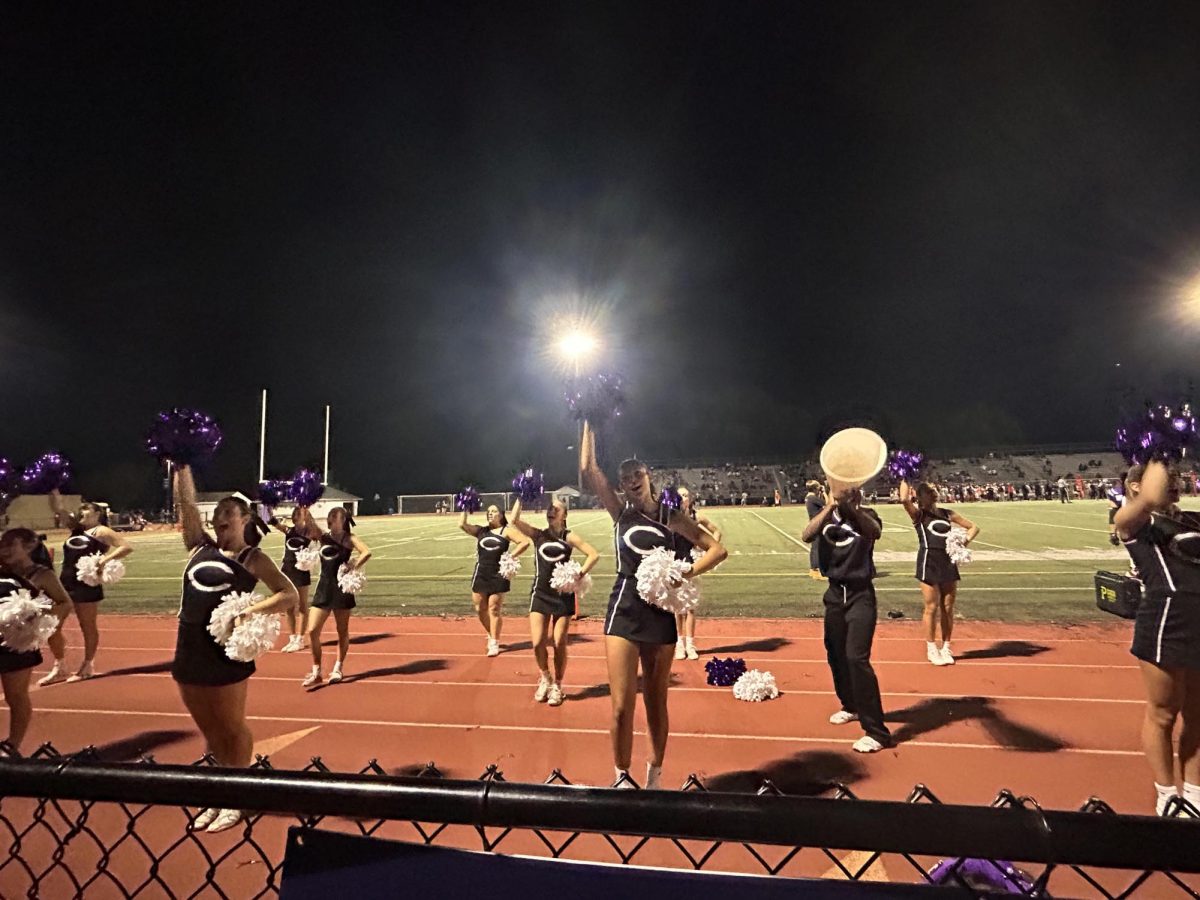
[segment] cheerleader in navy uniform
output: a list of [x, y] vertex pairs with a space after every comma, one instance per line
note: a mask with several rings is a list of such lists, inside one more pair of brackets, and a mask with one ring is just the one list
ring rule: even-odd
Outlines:
[[94, 677], [94, 661], [99, 641], [98, 620], [99, 602], [104, 599], [104, 587], [85, 584], [78, 579], [77, 566], [82, 557], [102, 554], [100, 570], [108, 563], [128, 556], [134, 550], [123, 537], [108, 527], [107, 514], [98, 504], [84, 502], [74, 516], [63, 508], [58, 490], [52, 490], [49, 496], [52, 509], [60, 524], [65, 524], [71, 532], [63, 547], [61, 582], [71, 598], [84, 640], [84, 659], [78, 670], [68, 678], [65, 663], [66, 643], [60, 627], [47, 642], [55, 660], [49, 673], [37, 682], [41, 687], [63, 681], [74, 682]]
[[[916, 566], [916, 577], [919, 582], [924, 603], [923, 622], [927, 646], [927, 659], [935, 666], [953, 665], [955, 660], [951, 648], [957, 586], [960, 576], [946, 549], [946, 540], [954, 525], [966, 531], [965, 543], [970, 544], [979, 533], [979, 528], [960, 514], [937, 506], [938, 492], [932, 485], [921, 481], [913, 492], [907, 481], [900, 481], [899, 498], [914, 524], [919, 542]], [[942, 645], [939, 649], [936, 641], [939, 623], [941, 627]]]
[[583, 483], [597, 496], [614, 521], [614, 539], [617, 558], [617, 575], [605, 616], [605, 646], [613, 713], [610, 729], [617, 786], [631, 786], [628, 772], [631, 762], [639, 662], [643, 676], [643, 696], [652, 754], [647, 766], [646, 788], [658, 788], [669, 732], [667, 698], [673, 647], [678, 637], [675, 615], [643, 600], [638, 593], [636, 571], [643, 557], [659, 547], [674, 550], [674, 534], [682, 535], [704, 551], [686, 577], [697, 577], [727, 558], [726, 549], [685, 513], [659, 506], [645, 463], [635, 459], [624, 460], [619, 469], [619, 485], [625, 498], [617, 495], [597, 462], [594, 432], [585, 420], [581, 448], [580, 466]]
[[[674, 656], [675, 660], [698, 660], [699, 656], [695, 646], [696, 612], [690, 609], [687, 613], [676, 616], [678, 634]], [[721, 542], [721, 532], [710, 520], [698, 513], [694, 505], [694, 501], [687, 487], [681, 487], [677, 490], [681, 498], [681, 511], [692, 518], [700, 527], [711, 535], [717, 542]], [[694, 544], [681, 534], [674, 534], [675, 555], [690, 562]]]
[[[338, 583], [338, 576], [343, 564], [350, 569], [361, 569], [371, 558], [372, 552], [362, 540], [351, 532], [354, 522], [348, 511], [341, 507], [334, 507], [327, 515], [328, 532], [321, 534], [318, 529], [320, 544], [321, 573], [308, 618], [308, 632], [314, 667], [301, 685], [307, 687], [319, 684], [323, 678], [321, 667], [322, 663], [321, 632], [331, 612], [334, 616], [338, 639], [338, 657], [329, 677], [330, 684], [339, 683], [343, 677], [343, 666], [348, 652], [350, 635], [349, 621], [356, 604], [355, 596], [342, 590]], [[351, 557], [355, 552], [358, 556], [351, 564]]]
[[[38, 564], [33, 557], [39, 543], [37, 534], [27, 528], [13, 528], [0, 535], [0, 605], [13, 594], [23, 589], [33, 595], [44, 594], [52, 603], [51, 613], [61, 621], [72, 611], [71, 599], [51, 568]], [[13, 752], [19, 752], [33, 714], [29, 688], [32, 670], [44, 660], [40, 651], [16, 652], [0, 644], [0, 681], [9, 710], [9, 732], [6, 742]]]
[[[550, 585], [556, 564], [569, 561], [574, 549], [586, 557], [580, 568], [581, 575], [588, 575], [600, 558], [595, 548], [567, 528], [567, 509], [559, 500], [552, 500], [547, 510], [547, 528], [537, 529], [521, 520], [521, 503], [518, 498], [511, 511], [510, 525], [530, 540], [534, 548], [535, 574], [531, 592], [529, 613], [532, 645], [540, 673], [539, 682], [534, 694], [535, 702], [547, 702], [551, 706], [560, 706], [563, 701], [562, 686], [566, 668], [570, 627], [576, 605], [576, 594], [557, 591]], [[551, 672], [547, 647], [548, 637], [553, 644], [554, 664]]]
[[[251, 592], [260, 581], [271, 594], [248, 608], [245, 613], [274, 614], [295, 607], [297, 589], [258, 546], [268, 526], [255, 516], [243, 499], [231, 496], [219, 501], [212, 515], [213, 537], [205, 531], [195, 499], [195, 486], [189, 465], [175, 466], [175, 493], [184, 543], [191, 554], [184, 571], [176, 649], [171, 671], [184, 703], [207, 742], [209, 751], [220, 766], [247, 767], [252, 761], [253, 738], [245, 719], [247, 682], [256, 664], [231, 660], [207, 630], [213, 612], [229, 593]], [[193, 830], [223, 831], [236, 825], [244, 815], [238, 810], [209, 808], [202, 811], [192, 823]]]
[[1136, 616], [1131, 652], [1138, 660], [1148, 701], [1142, 726], [1142, 746], [1155, 779], [1157, 813], [1162, 814], [1171, 798], [1178, 796], [1173, 736], [1177, 720], [1183, 719], [1178, 742], [1179, 773], [1183, 781], [1183, 798], [1200, 811], [1200, 513], [1178, 510], [1180, 487], [1179, 475], [1158, 461], [1130, 468], [1127, 478], [1128, 498], [1115, 517], [1118, 534], [1140, 572], [1145, 588]]
[[320, 538], [320, 530], [313, 520], [308, 507], [297, 505], [293, 510], [291, 527], [285, 527], [276, 519], [271, 519], [271, 524], [284, 535], [285, 550], [281, 570], [297, 588], [298, 602], [296, 609], [288, 611], [288, 624], [292, 634], [281, 652], [286, 653], [296, 652], [304, 649], [304, 636], [307, 626], [309, 589], [311, 584], [311, 572], [298, 569], [296, 565], [296, 554], [300, 551], [309, 548], [312, 542]]
[[459, 528], [476, 540], [477, 561], [472, 578], [472, 601], [480, 622], [488, 636], [486, 656], [496, 657], [501, 651], [500, 639], [503, 625], [503, 601], [511, 587], [510, 581], [500, 575], [499, 567], [501, 556], [515, 545], [510, 554], [515, 558], [523, 554], [530, 544], [516, 532], [511, 530], [504, 512], [493, 504], [486, 509], [487, 526], [478, 526], [468, 523], [468, 511], [464, 509], [460, 515]]

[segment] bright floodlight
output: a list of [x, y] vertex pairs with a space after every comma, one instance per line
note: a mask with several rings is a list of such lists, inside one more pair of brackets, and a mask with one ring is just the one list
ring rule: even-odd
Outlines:
[[571, 359], [576, 359], [590, 354], [596, 349], [597, 341], [593, 335], [583, 331], [575, 330], [564, 335], [558, 342], [558, 348], [563, 355]]

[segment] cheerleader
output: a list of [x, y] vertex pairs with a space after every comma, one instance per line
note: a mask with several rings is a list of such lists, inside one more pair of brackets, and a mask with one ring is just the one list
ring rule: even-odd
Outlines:
[[1115, 517], [1118, 534], [1141, 573], [1145, 589], [1137, 611], [1131, 652], [1139, 661], [1147, 701], [1142, 726], [1142, 745], [1155, 781], [1157, 813], [1163, 815], [1170, 800], [1178, 795], [1173, 740], [1176, 721], [1182, 719], [1178, 743], [1179, 774], [1183, 782], [1182, 798], [1200, 810], [1200, 513], [1178, 510], [1180, 487], [1178, 474], [1157, 461], [1143, 466], [1133, 466], [1127, 476], [1128, 497]]
[[[321, 632], [331, 612], [334, 616], [338, 639], [338, 657], [330, 674], [329, 683], [334, 684], [343, 680], [343, 667], [349, 648], [349, 624], [352, 611], [356, 605], [355, 595], [343, 592], [338, 583], [339, 572], [344, 565], [349, 570], [361, 569], [371, 558], [372, 552], [362, 540], [351, 532], [354, 521], [347, 510], [336, 506], [327, 514], [328, 533], [318, 533], [320, 542], [321, 573], [309, 613], [307, 628], [314, 666], [301, 685], [305, 687], [313, 686], [323, 681], [322, 664]], [[351, 563], [352, 553], [357, 553], [357, 558]]]
[[[36, 563], [32, 557], [39, 543], [37, 534], [27, 528], [13, 528], [0, 535], [0, 608], [6, 598], [23, 589], [34, 595], [44, 594], [52, 603], [50, 612], [58, 618], [60, 624], [70, 613], [72, 606], [71, 599], [52, 569]], [[40, 651], [17, 652], [0, 644], [0, 681], [9, 711], [9, 731], [6, 743], [11, 752], [18, 752], [26, 734], [32, 714], [29, 686], [33, 669], [44, 660]]]
[[496, 657], [502, 649], [499, 642], [503, 624], [503, 601], [511, 586], [510, 581], [500, 576], [499, 565], [502, 555], [515, 545], [510, 554], [516, 559], [531, 545], [520, 537], [520, 533], [511, 530], [505, 514], [494, 504], [486, 509], [487, 526], [478, 526], [468, 523], [468, 510], [462, 510], [459, 522], [460, 529], [476, 540], [477, 563], [472, 578], [472, 601], [481, 624], [488, 636], [486, 656]]
[[[696, 619], [695, 610], [690, 610], [684, 614], [676, 614], [678, 637], [676, 643], [674, 656], [675, 660], [698, 660], [699, 656], [694, 644]], [[682, 501], [680, 511], [689, 516], [717, 542], [721, 542], [721, 532], [712, 522], [698, 512], [689, 491], [686, 487], [680, 487], [678, 491]], [[694, 544], [681, 534], [674, 534], [675, 554], [680, 558], [690, 562]]]
[[319, 540], [320, 530], [313, 520], [309, 508], [297, 505], [292, 511], [292, 527], [284, 527], [278, 519], [272, 519], [271, 524], [285, 536], [285, 550], [281, 570], [297, 588], [298, 600], [297, 607], [287, 613], [291, 636], [280, 652], [289, 653], [304, 650], [304, 635], [307, 625], [309, 588], [311, 584], [311, 572], [298, 569], [296, 565], [296, 553], [309, 547], [314, 540]]
[[638, 593], [636, 574], [641, 558], [659, 547], [674, 549], [673, 534], [681, 534], [704, 551], [686, 577], [697, 577], [727, 558], [726, 549], [688, 515], [662, 507], [657, 501], [646, 464], [633, 458], [623, 461], [619, 469], [619, 484], [624, 500], [614, 490], [597, 462], [594, 432], [585, 420], [581, 448], [580, 466], [583, 483], [598, 497], [614, 521], [614, 536], [617, 558], [617, 577], [607, 607], [604, 634], [613, 715], [610, 728], [617, 787], [633, 786], [628, 774], [631, 761], [639, 662], [643, 677], [643, 695], [652, 755], [647, 764], [646, 788], [658, 788], [669, 731], [667, 699], [673, 647], [678, 637], [675, 615], [643, 601]]
[[98, 572], [108, 563], [128, 556], [134, 550], [123, 537], [108, 527], [107, 513], [97, 504], [83, 502], [74, 516], [63, 508], [58, 489], [49, 494], [51, 506], [57, 520], [71, 530], [63, 548], [61, 582], [72, 600], [84, 641], [84, 659], [79, 669], [68, 678], [65, 663], [66, 642], [60, 627], [49, 640], [48, 644], [55, 660], [50, 672], [38, 681], [40, 687], [64, 681], [75, 682], [94, 677], [94, 660], [99, 641], [98, 620], [99, 602], [104, 599], [103, 587], [88, 585], [78, 579], [77, 565], [83, 557], [102, 554]]
[[[531, 590], [529, 615], [532, 645], [541, 676], [533, 698], [535, 702], [547, 702], [551, 707], [563, 704], [562, 686], [567, 662], [569, 630], [576, 606], [576, 594], [556, 591], [551, 585], [554, 568], [559, 563], [568, 561], [575, 549], [586, 557], [580, 568], [581, 576], [589, 573], [599, 560], [599, 554], [590, 544], [567, 528], [567, 509], [559, 500], [553, 500], [547, 510], [547, 528], [537, 529], [521, 520], [521, 503], [518, 498], [511, 511], [511, 526], [528, 538], [534, 547], [535, 575]], [[554, 651], [554, 667], [551, 673], [547, 648], [548, 637], [552, 643]]]
[[[171, 671], [185, 705], [207, 742], [209, 751], [220, 766], [247, 767], [252, 761], [253, 739], [245, 718], [248, 677], [255, 672], [255, 663], [230, 660], [208, 631], [211, 615], [229, 593], [250, 593], [260, 581], [272, 594], [249, 607], [244, 614], [283, 612], [296, 606], [296, 588], [257, 545], [269, 527], [253, 514], [244, 500], [231, 496], [219, 501], [212, 515], [213, 537], [205, 531], [195, 499], [195, 486], [189, 465], [177, 465], [174, 474], [179, 520], [190, 557], [184, 571], [176, 649]], [[192, 823], [192, 829], [219, 832], [235, 826], [245, 815], [239, 810], [210, 808], [202, 811]]]
[[[954, 525], [966, 530], [965, 544], [970, 544], [979, 533], [979, 528], [960, 514], [937, 506], [938, 492], [933, 486], [925, 482], [918, 483], [915, 492], [906, 481], [900, 481], [899, 498], [914, 524], [919, 542], [916, 566], [916, 577], [920, 583], [924, 603], [923, 622], [926, 637], [928, 661], [936, 666], [953, 665], [955, 661], [951, 648], [951, 638], [954, 622], [954, 608], [960, 576], [956, 565], [951, 561], [946, 549], [946, 540]], [[938, 647], [936, 640], [939, 622], [941, 626], [942, 646]]]

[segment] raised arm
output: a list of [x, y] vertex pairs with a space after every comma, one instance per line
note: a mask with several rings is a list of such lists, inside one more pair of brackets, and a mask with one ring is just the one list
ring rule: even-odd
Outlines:
[[298, 593], [291, 580], [281, 573], [275, 563], [265, 552], [256, 549], [248, 558], [245, 564], [247, 569], [272, 592], [270, 596], [248, 608], [246, 614], [253, 612], [267, 614], [285, 612], [295, 608], [298, 602]]
[[688, 515], [673, 509], [667, 524], [671, 530], [681, 535], [694, 545], [704, 549], [704, 554], [694, 562], [691, 569], [688, 573], [688, 577], [696, 577], [710, 570], [727, 558], [728, 554], [725, 547]]
[[837, 505], [832, 499], [827, 498], [825, 504], [817, 514], [810, 518], [800, 537], [804, 543], [811, 544], [828, 521]]
[[[1127, 498], [1125, 503], [1115, 514], [1114, 521], [1118, 535], [1123, 540], [1129, 540], [1141, 530], [1150, 520], [1152, 513], [1167, 504], [1170, 474], [1166, 466], [1160, 462], [1153, 461], [1147, 464], [1139, 482], [1127, 484]], [[1133, 484], [1137, 485], [1136, 493], [1132, 490]]]
[[950, 511], [950, 520], [954, 525], [967, 530], [966, 544], [970, 544], [977, 536], [980, 530], [978, 526], [965, 517], [956, 512]]
[[582, 553], [587, 557], [581, 567], [581, 574], [587, 574], [594, 568], [600, 557], [598, 551], [589, 543], [579, 536], [574, 532], [569, 532], [566, 539], [568, 544]]
[[906, 480], [901, 480], [899, 488], [899, 499], [904, 508], [914, 523], [920, 521], [920, 511], [913, 498], [913, 490]]
[[190, 467], [186, 465], [179, 465], [174, 468], [175, 495], [178, 519], [182, 529], [185, 546], [188, 550], [192, 550], [206, 542], [207, 537], [196, 502], [194, 479]]
[[459, 521], [459, 528], [467, 534], [473, 537], [477, 537], [481, 527], [473, 525], [468, 522], [468, 510], [462, 509]]
[[352, 568], [361, 569], [372, 556], [372, 552], [366, 543], [356, 535], [351, 535], [351, 542], [352, 546], [358, 555]]
[[532, 541], [537, 535], [538, 529], [527, 522], [520, 518], [520, 502], [518, 501], [514, 506], [509, 519], [509, 529], [517, 529], [517, 532]]
[[623, 509], [623, 504], [598, 464], [595, 445], [595, 434], [589, 423], [585, 419], [580, 450], [580, 471], [581, 481], [592, 493], [596, 495], [614, 520], [618, 519]]
[[78, 523], [76, 517], [65, 508], [62, 503], [60, 491], [56, 488], [50, 491], [48, 498], [52, 513], [58, 526], [70, 529], [74, 529]]

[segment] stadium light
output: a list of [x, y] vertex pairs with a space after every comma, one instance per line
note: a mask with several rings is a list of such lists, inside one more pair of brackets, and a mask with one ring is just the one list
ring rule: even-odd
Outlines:
[[570, 361], [575, 361], [590, 355], [597, 349], [598, 341], [592, 333], [578, 329], [573, 329], [561, 337], [558, 342], [558, 349]]

